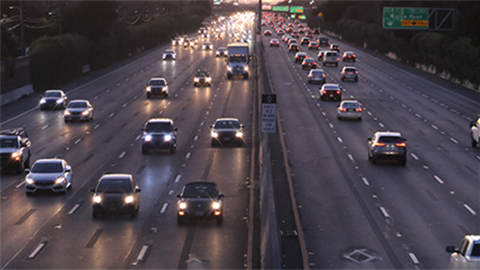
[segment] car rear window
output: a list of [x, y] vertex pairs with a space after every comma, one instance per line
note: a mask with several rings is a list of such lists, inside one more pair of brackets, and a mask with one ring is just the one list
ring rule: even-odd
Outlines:
[[346, 67], [345, 72], [354, 72], [357, 70], [352, 68], [351, 68], [347, 68]]
[[381, 142], [386, 143], [390, 143], [403, 142], [403, 139], [401, 137], [395, 136], [381, 136], [378, 141]]
[[326, 56], [337, 56], [337, 53], [333, 52], [328, 52], [327, 51]]

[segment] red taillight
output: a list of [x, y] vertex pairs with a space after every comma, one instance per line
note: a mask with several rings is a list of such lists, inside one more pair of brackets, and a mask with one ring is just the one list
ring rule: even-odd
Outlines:
[[322, 77], [324, 77], [325, 79], [326, 75], [324, 73]]
[[348, 110], [346, 108], [342, 108], [341, 107], [340, 111], [344, 112]]
[[406, 147], [406, 143], [404, 142], [400, 143], [396, 143], [395, 145], [399, 147]]
[[339, 58], [337, 58], [337, 61], [339, 61]]
[[337, 91], [337, 94], [341, 94], [341, 91]]
[[358, 71], [355, 71], [356, 74], [358, 74]]
[[356, 111], [361, 112], [362, 112], [362, 108], [357, 108]]
[[322, 94], [326, 94], [327, 93], [325, 89], [324, 91], [323, 89]]
[[375, 146], [383, 146], [387, 145], [384, 143], [379, 142], [375, 143]]

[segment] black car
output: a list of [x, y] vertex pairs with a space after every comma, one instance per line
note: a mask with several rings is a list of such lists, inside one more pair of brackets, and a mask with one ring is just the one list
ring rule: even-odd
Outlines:
[[61, 90], [47, 90], [41, 99], [40, 102], [39, 107], [40, 105], [40, 110], [50, 109], [51, 110], [65, 109], [65, 108], [67, 104], [67, 97], [63, 91]]
[[308, 55], [306, 53], [302, 52], [297, 52], [299, 53], [296, 53], [294, 62], [297, 63], [302, 63], [305, 58], [308, 58]]
[[330, 44], [329, 39], [326, 37], [322, 36], [318, 38], [317, 41], [320, 46], [329, 46]]
[[339, 87], [338, 84], [330, 83], [325, 83], [320, 89], [320, 100], [341, 100], [342, 98], [342, 92]]
[[200, 70], [196, 72], [194, 76], [193, 81], [194, 86], [211, 86], [211, 83], [212, 79], [209, 72], [206, 70]]
[[215, 124], [211, 126], [211, 144], [213, 148], [218, 145], [222, 146], [235, 144], [239, 146], [243, 146], [243, 130], [244, 126], [235, 118], [218, 118], [215, 123]]
[[168, 97], [168, 84], [167, 82], [164, 78], [158, 77], [154, 78], [151, 78], [149, 82], [146, 86], [146, 92], [147, 98], [151, 98], [153, 96]]
[[143, 139], [142, 149], [142, 153], [145, 154], [149, 153], [151, 150], [164, 149], [169, 150], [171, 154], [175, 153], [177, 145], [176, 146], [177, 132], [176, 134], [177, 129], [174, 125], [173, 119], [163, 118], [154, 118], [148, 120], [142, 130], [143, 134], [142, 141]]
[[25, 127], [12, 128], [14, 129], [2, 130], [0, 133], [0, 159], [1, 163], [0, 167], [1, 171], [8, 171], [13, 170], [18, 173], [23, 173], [25, 168], [29, 168], [30, 166], [31, 149], [30, 148], [31, 144], [28, 137]]
[[376, 164], [378, 159], [391, 160], [396, 160], [402, 165], [406, 164], [407, 151], [405, 143], [406, 139], [402, 137], [400, 133], [398, 132], [382, 131], [384, 132], [376, 132], [373, 136], [368, 138], [368, 157], [372, 164]]
[[96, 187], [89, 190], [94, 193], [93, 199], [92, 212], [93, 219], [97, 217], [102, 214], [106, 215], [115, 214], [117, 215], [128, 214], [133, 218], [137, 215], [139, 208], [139, 194], [141, 190], [137, 185], [131, 174], [105, 174], [99, 179]]
[[178, 201], [177, 206], [177, 220], [178, 224], [182, 224], [186, 220], [198, 219], [201, 220], [216, 220], [217, 224], [221, 224], [223, 220], [222, 198], [225, 196], [218, 190], [216, 183], [207, 181], [194, 181], [186, 184], [183, 188], [180, 194], [177, 194]]

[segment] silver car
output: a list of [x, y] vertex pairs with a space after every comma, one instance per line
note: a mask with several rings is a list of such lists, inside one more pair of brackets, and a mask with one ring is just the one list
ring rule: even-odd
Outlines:
[[337, 108], [337, 117], [339, 120], [348, 119], [358, 120], [361, 121], [362, 119], [362, 109], [360, 103], [356, 100], [343, 100]]
[[338, 52], [334, 51], [327, 51], [324, 53], [323, 60], [323, 65], [325, 66], [328, 64], [333, 64], [336, 66], [338, 66], [339, 58]]
[[341, 80], [344, 81], [348, 80], [352, 80], [356, 82], [358, 81], [358, 71], [355, 67], [351, 66], [345, 66], [342, 68], [341, 75]]
[[48, 190], [56, 192], [66, 193], [68, 188], [72, 187], [72, 167], [63, 159], [52, 158], [50, 159], [41, 159], [36, 161], [30, 169], [26, 169], [27, 174], [25, 180], [26, 186], [26, 194], [30, 195], [39, 190]]
[[318, 83], [325, 84], [326, 82], [326, 77], [325, 72], [321, 69], [311, 69], [308, 75], [308, 83]]
[[88, 100], [71, 100], [64, 112], [64, 119], [65, 123], [72, 121], [83, 121], [81, 120], [91, 121], [93, 118], [93, 107]]

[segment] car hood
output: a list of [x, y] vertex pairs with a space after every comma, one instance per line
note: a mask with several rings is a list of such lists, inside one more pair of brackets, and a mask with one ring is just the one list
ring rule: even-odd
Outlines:
[[87, 108], [68, 108], [67, 111], [74, 113], [78, 112], [82, 112], [87, 110]]
[[1, 154], [6, 153], [12, 153], [18, 150], [18, 148], [0, 148], [0, 152]]
[[218, 133], [227, 132], [240, 132], [241, 130], [242, 129], [228, 128], [222, 128], [220, 129], [213, 129], [213, 131]]
[[26, 178], [30, 178], [36, 181], [49, 180], [54, 180], [58, 178], [59, 177], [63, 176], [63, 173], [29, 173]]

